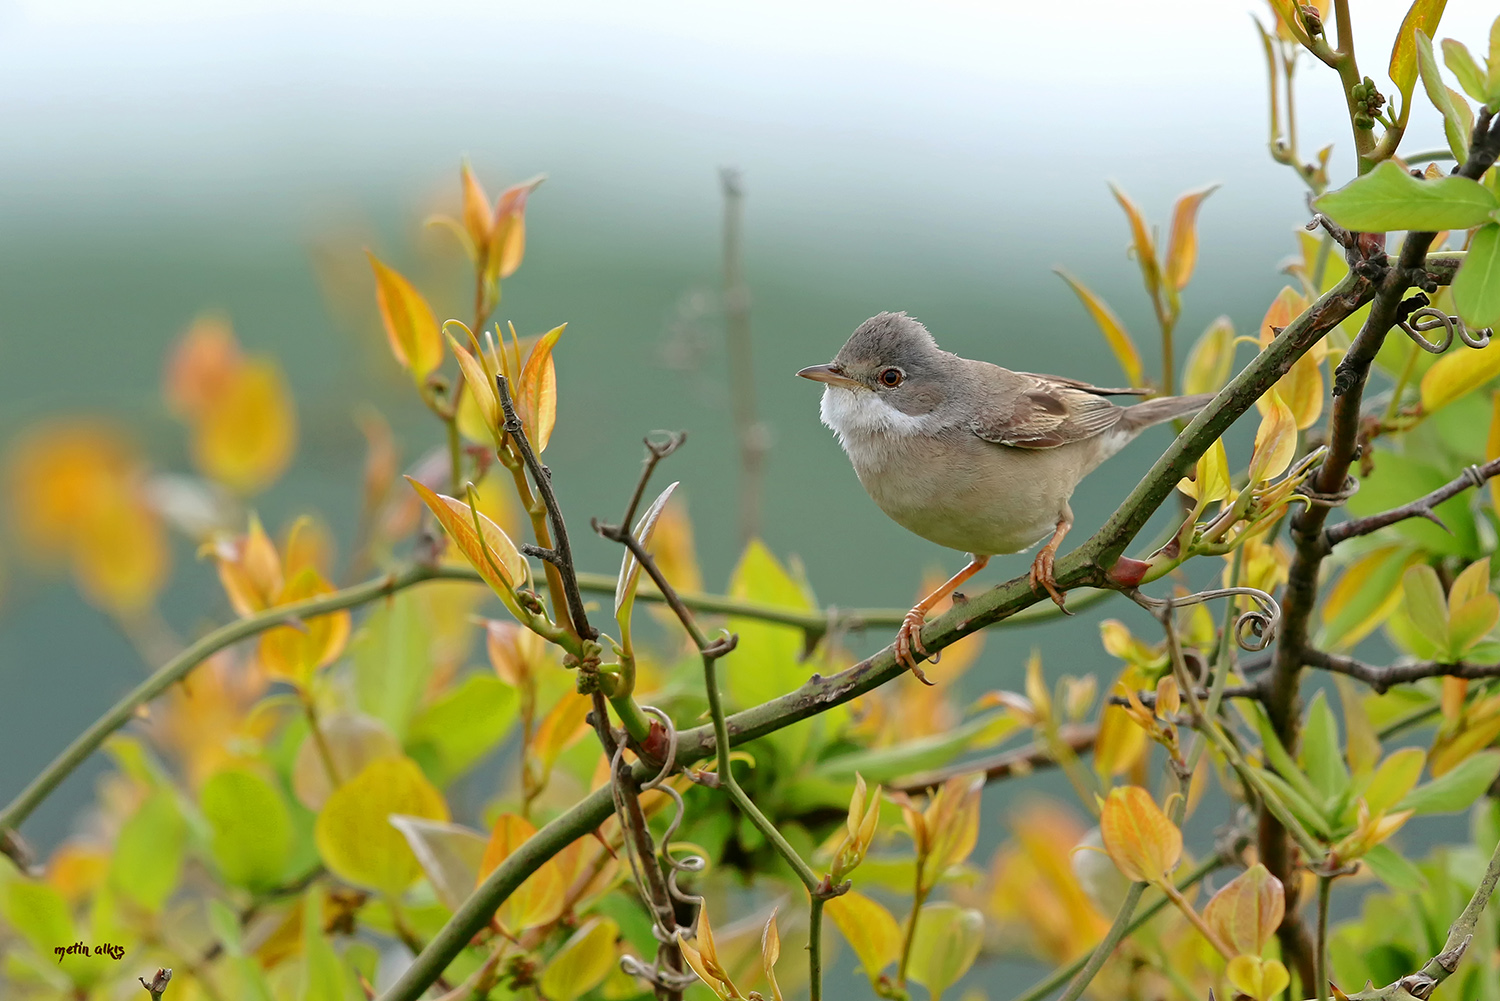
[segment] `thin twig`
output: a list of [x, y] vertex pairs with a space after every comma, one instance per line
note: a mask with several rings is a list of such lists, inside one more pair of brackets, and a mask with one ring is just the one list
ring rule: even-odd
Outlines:
[[1383, 694], [1393, 685], [1409, 683], [1431, 677], [1452, 677], [1471, 680], [1500, 676], [1500, 664], [1448, 663], [1425, 661], [1385, 666], [1371, 665], [1346, 655], [1330, 653], [1309, 647], [1303, 650], [1304, 665], [1352, 677], [1367, 684], [1378, 694]]
[[1500, 473], [1500, 458], [1478, 465], [1467, 466], [1461, 475], [1426, 495], [1399, 507], [1371, 516], [1345, 521], [1326, 530], [1324, 535], [1328, 548], [1336, 546], [1350, 538], [1366, 535], [1388, 526], [1413, 517], [1426, 518], [1446, 529], [1433, 510], [1440, 504], [1470, 488], [1477, 488]]
[[[1052, 767], [1057, 764], [1054, 754], [1047, 743], [1039, 741], [1028, 745], [988, 756], [898, 779], [887, 786], [891, 791], [911, 794], [935, 790], [951, 778], [983, 772], [986, 783], [999, 781], [1015, 776], [1028, 774], [1037, 769]], [[1091, 751], [1097, 738], [1099, 727], [1095, 724], [1059, 727], [1057, 739], [1075, 753]]]

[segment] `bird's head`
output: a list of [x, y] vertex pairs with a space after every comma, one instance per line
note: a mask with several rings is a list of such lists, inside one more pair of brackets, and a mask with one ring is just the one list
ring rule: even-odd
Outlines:
[[946, 394], [945, 371], [951, 367], [954, 356], [940, 349], [924, 325], [903, 313], [885, 312], [871, 318], [857, 327], [831, 363], [801, 369], [797, 375], [861, 397], [871, 393], [882, 403], [910, 417], [931, 413], [941, 404]]

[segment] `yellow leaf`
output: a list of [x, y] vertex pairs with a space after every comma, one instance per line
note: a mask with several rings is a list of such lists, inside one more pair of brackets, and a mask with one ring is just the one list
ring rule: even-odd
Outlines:
[[208, 476], [241, 493], [256, 493], [278, 478], [290, 462], [296, 444], [297, 424], [291, 396], [277, 365], [268, 359], [256, 359], [239, 366], [220, 391], [206, 404], [194, 426], [193, 454], [196, 464]]
[[1402, 799], [1418, 782], [1427, 756], [1418, 748], [1407, 747], [1393, 752], [1382, 761], [1364, 792], [1363, 798], [1369, 810], [1375, 814], [1383, 814]]
[[1143, 368], [1139, 353], [1130, 335], [1118, 317], [1102, 299], [1069, 274], [1059, 269], [1057, 273], [1072, 288], [1098, 326], [1131, 386], [1141, 386], [1144, 379]]
[[[1400, 604], [1402, 596], [1401, 589], [1394, 586], [1395, 577], [1390, 577], [1391, 585], [1377, 592], [1378, 601], [1372, 603], [1370, 589], [1378, 574], [1399, 574], [1419, 558], [1416, 552], [1396, 546], [1387, 546], [1364, 553], [1348, 566], [1329, 592], [1322, 606], [1321, 617], [1325, 631], [1319, 642], [1328, 647], [1347, 648], [1356, 644], [1385, 621]], [[1361, 617], [1358, 609], [1366, 609]]]
[[413, 477], [406, 477], [467, 560], [518, 618], [523, 618], [513, 592], [526, 580], [527, 566], [524, 558], [506, 533], [488, 517], [455, 498], [436, 493]]
[[564, 750], [573, 745], [585, 733], [587, 726], [586, 718], [591, 706], [589, 697], [570, 691], [564, 693], [558, 702], [541, 721], [533, 737], [531, 751], [548, 768]]
[[[1389, 77], [1396, 85], [1403, 99], [1403, 105], [1409, 103], [1418, 77], [1418, 69], [1415, 32], [1419, 30], [1431, 38], [1435, 33], [1448, 0], [1414, 0], [1403, 20], [1396, 37], [1389, 63]], [[1400, 117], [1404, 121], [1406, 116], [1404, 107]]]
[[1476, 350], [1465, 347], [1455, 347], [1444, 354], [1427, 370], [1421, 381], [1421, 404], [1424, 412], [1431, 413], [1483, 386], [1500, 374], [1500, 337], [1484, 348]]
[[1115, 198], [1127, 215], [1132, 233], [1133, 246], [1138, 263], [1141, 269], [1148, 295], [1155, 297], [1161, 285], [1160, 265], [1157, 259], [1153, 240], [1145, 220], [1139, 209], [1122, 191], [1111, 184], [1110, 189]]
[[463, 191], [463, 203], [462, 218], [464, 226], [482, 262], [487, 252], [493, 224], [490, 203], [487, 195], [467, 161], [461, 164], [461, 183]]
[[393, 813], [443, 821], [450, 819], [445, 801], [414, 762], [402, 756], [377, 759], [333, 792], [319, 813], [314, 827], [315, 839], [322, 860], [336, 877], [357, 885], [392, 894], [402, 894], [421, 873], [420, 865], [403, 835], [387, 821]]
[[96, 512], [95, 516], [77, 526], [77, 541], [74, 553], [74, 568], [83, 594], [94, 603], [117, 614], [131, 616], [148, 607], [167, 580], [170, 559], [161, 525], [152, 511], [137, 497], [120, 498], [118, 505]]
[[1148, 749], [1148, 737], [1145, 731], [1133, 721], [1123, 706], [1107, 705], [1101, 713], [1093, 758], [1095, 770], [1103, 777], [1119, 776], [1128, 772], [1137, 764]]
[[543, 335], [532, 349], [520, 377], [518, 405], [527, 436], [538, 455], [545, 450], [556, 421], [556, 376], [552, 351], [566, 327], [564, 323]]
[[574, 1001], [603, 981], [616, 961], [615, 944], [620, 929], [614, 919], [607, 918], [591, 918], [562, 945], [548, 962], [540, 977], [541, 995], [552, 1001]]
[[1269, 1001], [1286, 989], [1290, 982], [1289, 975], [1284, 965], [1277, 959], [1264, 960], [1257, 956], [1239, 955], [1230, 960], [1225, 975], [1237, 991], [1257, 1001]]
[[376, 280], [377, 301], [392, 352], [398, 362], [409, 371], [419, 385], [441, 364], [443, 351], [439, 326], [431, 308], [419, 291], [403, 276], [367, 251]]
[[[1492, 392], [1491, 417], [1486, 441], [1485, 458], [1488, 462], [1500, 457], [1500, 391]], [[1494, 477], [1488, 481], [1491, 503], [1496, 510], [1500, 510], [1500, 477]]]
[[1182, 833], [1160, 809], [1146, 790], [1136, 786], [1119, 786], [1112, 789], [1105, 800], [1100, 819], [1100, 828], [1106, 850], [1121, 872], [1134, 882], [1162, 883], [1179, 862], [1182, 848]]
[[[374, 718], [353, 713], [334, 713], [320, 718], [320, 732], [337, 776], [346, 780], [358, 774], [371, 763], [382, 758], [399, 757], [402, 753], [401, 744], [385, 726]], [[326, 803], [336, 786], [315, 737], [309, 734], [300, 745], [293, 763], [291, 775], [292, 788], [297, 800], [310, 810], [317, 811]]]
[[457, 359], [469, 392], [467, 397], [473, 400], [485, 428], [492, 436], [498, 433], [502, 418], [501, 410], [494, 381], [481, 362], [454, 338], [445, 328], [444, 334], [454, 355]]
[[773, 1001], [783, 1001], [783, 996], [775, 975], [775, 965], [780, 956], [780, 937], [776, 922], [776, 914], [774, 908], [763, 929], [761, 948], [761, 958], [762, 968], [772, 993]]
[[1226, 316], [1220, 316], [1209, 325], [1195, 343], [1189, 354], [1183, 375], [1183, 390], [1184, 394], [1217, 393], [1228, 380], [1233, 365], [1235, 350], [1233, 322]]
[[233, 374], [244, 363], [238, 343], [227, 318], [220, 314], [206, 314], [197, 318], [173, 348], [165, 366], [162, 393], [169, 410], [181, 419], [195, 419], [225, 388]]
[[[347, 642], [351, 627], [351, 613], [345, 610], [317, 616], [310, 619], [272, 628], [262, 635], [259, 650], [261, 662], [272, 677], [283, 679], [305, 690], [316, 670], [331, 663], [341, 655]], [[315, 597], [334, 593], [334, 588], [320, 577], [315, 569], [306, 567], [290, 581], [278, 598], [277, 605], [294, 603]]]
[[1237, 953], [1252, 956], [1260, 954], [1282, 921], [1285, 909], [1283, 884], [1264, 865], [1257, 863], [1218, 891], [1204, 908], [1203, 917], [1207, 924], [1216, 931], [1220, 939]]
[[1179, 484], [1179, 489], [1199, 502], [1200, 509], [1211, 503], [1228, 500], [1231, 490], [1231, 484], [1226, 450], [1222, 439], [1217, 439], [1204, 453], [1196, 463], [1194, 480], [1183, 479]]
[[1269, 406], [1257, 430], [1252, 458], [1249, 470], [1249, 480], [1252, 485], [1271, 480], [1282, 473], [1292, 461], [1297, 447], [1297, 426], [1293, 414], [1273, 387], [1263, 399], [1269, 399]]
[[953, 903], [942, 901], [923, 905], [912, 936], [908, 974], [911, 980], [927, 987], [932, 1001], [940, 1001], [944, 991], [963, 976], [972, 965], [982, 944], [984, 928], [983, 916], [976, 910], [963, 908]]
[[903, 934], [895, 919], [883, 905], [853, 890], [825, 902], [825, 912], [849, 943], [872, 982], [878, 981], [881, 971], [898, 959], [903, 940]]
[[[1325, 342], [1319, 341], [1293, 363], [1289, 371], [1277, 383], [1275, 388], [1291, 411], [1300, 430], [1309, 427], [1321, 416], [1324, 395], [1321, 364], [1327, 353]], [[1268, 346], [1279, 331], [1291, 323], [1308, 305], [1305, 296], [1286, 285], [1273, 301], [1262, 321], [1259, 338], [1262, 348]], [[1257, 402], [1257, 407], [1263, 415], [1269, 410], [1269, 396], [1262, 396]]]
[[1188, 283], [1195, 265], [1197, 248], [1196, 225], [1196, 216], [1202, 201], [1216, 190], [1218, 185], [1211, 186], [1187, 193], [1178, 199], [1174, 207], [1166, 261], [1166, 278], [1171, 287], [1180, 292]]
[[[554, 860], [549, 859], [530, 875], [501, 906], [496, 916], [511, 933], [518, 934], [524, 930], [549, 924], [561, 914], [565, 904], [565, 886], [561, 871]], [[527, 819], [511, 814], [502, 814], [496, 821], [480, 865], [479, 878], [481, 882], [496, 868], [525, 844], [537, 831]]]
[[508, 189], [497, 200], [492, 231], [492, 243], [486, 261], [485, 280], [492, 284], [513, 274], [521, 266], [525, 248], [525, 208], [530, 195], [546, 176], [538, 176]]

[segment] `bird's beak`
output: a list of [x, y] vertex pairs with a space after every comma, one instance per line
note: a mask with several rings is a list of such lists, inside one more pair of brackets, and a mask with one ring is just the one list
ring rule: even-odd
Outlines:
[[831, 363], [803, 368], [796, 373], [797, 376], [831, 385], [852, 389], [861, 387], [860, 383], [845, 376], [842, 369], [836, 365]]

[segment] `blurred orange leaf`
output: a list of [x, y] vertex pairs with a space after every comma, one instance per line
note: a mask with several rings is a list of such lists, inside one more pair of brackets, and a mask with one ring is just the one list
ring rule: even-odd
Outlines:
[[[555, 861], [550, 859], [533, 872], [505, 901], [497, 915], [502, 924], [513, 933], [550, 923], [561, 914], [565, 904], [565, 887], [562, 873]], [[481, 882], [536, 833], [536, 828], [525, 818], [512, 814], [502, 814], [496, 821], [480, 865], [479, 878]]]
[[493, 225], [488, 196], [466, 160], [461, 166], [461, 182], [463, 190], [463, 201], [462, 218], [464, 226], [480, 259], [483, 260], [489, 245]]
[[1282, 883], [1261, 864], [1257, 863], [1219, 890], [1202, 911], [1204, 919], [1218, 934], [1221, 940], [1239, 955], [1259, 955], [1281, 923], [1286, 908]]
[[526, 432], [534, 450], [539, 454], [545, 450], [555, 424], [557, 400], [555, 365], [552, 356], [553, 348], [566, 328], [565, 323], [544, 334], [532, 349], [520, 377], [519, 391], [519, 403]]
[[[270, 675], [290, 682], [305, 690], [316, 670], [331, 663], [341, 655], [349, 637], [351, 626], [351, 613], [345, 610], [312, 617], [308, 620], [272, 628], [262, 635], [259, 649], [260, 659]], [[278, 598], [277, 605], [288, 604], [332, 593], [336, 590], [311, 567], [305, 567], [290, 581]]]
[[1111, 183], [1110, 189], [1116, 200], [1127, 215], [1132, 233], [1133, 246], [1137, 261], [1141, 269], [1148, 294], [1155, 298], [1160, 288], [1161, 282], [1161, 274], [1153, 239], [1144, 217], [1135, 203], [1118, 188]]
[[1169, 239], [1166, 263], [1166, 278], [1171, 288], [1179, 292], [1188, 284], [1196, 262], [1197, 245], [1196, 226], [1196, 216], [1203, 200], [1215, 191], [1219, 185], [1213, 185], [1182, 195], [1175, 204]]
[[1106, 850], [1121, 872], [1133, 881], [1162, 884], [1179, 862], [1182, 848], [1182, 833], [1161, 810], [1146, 790], [1137, 786], [1120, 786], [1112, 789], [1105, 800], [1100, 819], [1101, 832]]
[[486, 260], [485, 279], [491, 283], [511, 276], [521, 265], [525, 250], [525, 208], [530, 195], [545, 179], [545, 175], [539, 175], [531, 179], [513, 186], [502, 193], [496, 204], [490, 251]]
[[376, 279], [377, 301], [393, 355], [399, 363], [410, 371], [415, 381], [419, 384], [442, 362], [443, 349], [439, 326], [431, 308], [419, 291], [401, 274], [383, 263], [370, 252], [366, 251]]
[[269, 485], [286, 469], [296, 445], [297, 425], [292, 399], [278, 366], [270, 359], [253, 359], [238, 367], [199, 414], [194, 426], [193, 454], [196, 464], [206, 475], [241, 493], [254, 493]]
[[227, 318], [220, 314], [207, 314], [197, 318], [176, 344], [168, 358], [163, 383], [163, 397], [169, 409], [181, 419], [196, 418], [225, 390], [235, 371], [244, 363], [239, 346]]

